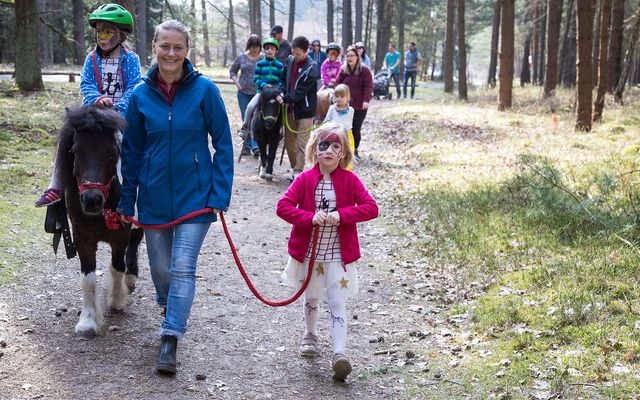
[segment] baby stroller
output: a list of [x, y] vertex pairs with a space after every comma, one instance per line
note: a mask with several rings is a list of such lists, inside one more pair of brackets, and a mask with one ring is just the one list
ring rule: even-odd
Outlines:
[[373, 82], [373, 94], [376, 100], [377, 100], [381, 97], [391, 100], [392, 98], [392, 94], [389, 90], [390, 80], [391, 76], [391, 72], [387, 69], [381, 69], [375, 74]]

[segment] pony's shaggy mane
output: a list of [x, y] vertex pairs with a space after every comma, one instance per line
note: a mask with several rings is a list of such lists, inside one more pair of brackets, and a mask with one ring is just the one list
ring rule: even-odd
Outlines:
[[62, 178], [64, 190], [70, 185], [74, 185], [73, 170], [74, 158], [73, 149], [75, 132], [80, 132], [87, 135], [94, 135], [97, 141], [108, 135], [115, 141], [115, 137], [114, 133], [118, 130], [122, 131], [125, 126], [125, 120], [118, 112], [110, 109], [104, 109], [93, 106], [83, 106], [69, 110], [66, 115], [65, 122], [58, 135], [57, 142], [57, 162], [56, 166]]

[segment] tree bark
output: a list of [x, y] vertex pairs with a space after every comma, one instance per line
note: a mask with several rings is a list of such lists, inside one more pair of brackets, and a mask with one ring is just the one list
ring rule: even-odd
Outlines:
[[[196, 31], [196, 27], [195, 22], [191, 28], [191, 32], [190, 36], [191, 36], [190, 51], [189, 60], [195, 68], [197, 65], [197, 51], [195, 37], [197, 36]], [[197, 21], [196, 6], [196, 0], [191, 0], [191, 4], [190, 13], [192, 18], [194, 22]]]
[[526, 35], [524, 46], [520, 77], [520, 84], [523, 88], [527, 83], [531, 83], [531, 71], [529, 63], [531, 40], [532, 35], [530, 33]]
[[[38, 31], [40, 51], [40, 59], [41, 65], [48, 65], [52, 63], [52, 53], [49, 44], [49, 31], [48, 27], [43, 24], [38, 22]], [[38, 0], [38, 8], [39, 16], [43, 16], [46, 15], [47, 7], [47, 0]]]
[[248, 0], [249, 7], [250, 27], [252, 34], [256, 34], [260, 37], [262, 37], [261, 16], [261, 0]]
[[234, 9], [232, 0], [229, 0], [229, 9], [228, 13], [229, 25], [229, 30], [231, 45], [231, 57], [234, 61], [237, 57], [238, 50], [237, 47], [237, 41], [235, 28]]
[[498, 110], [503, 111], [512, 107], [512, 88], [514, 69], [514, 35], [515, 13], [514, 7], [515, 0], [501, 0], [501, 32], [502, 32], [500, 44], [500, 67], [499, 78], [500, 82], [499, 95], [499, 103]]
[[611, 12], [611, 0], [602, 0], [601, 11], [601, 17], [599, 37], [600, 44], [599, 47], [600, 52], [599, 57], [599, 72], [597, 92], [594, 104], [593, 117], [593, 122], [601, 122], [608, 82], [607, 77], [608, 44], [609, 40], [609, 27]]
[[498, 56], [499, 36], [500, 28], [501, 0], [494, 0], [494, 8], [492, 28], [491, 47], [490, 63], [489, 68], [487, 83], [491, 88], [495, 87], [496, 83], [496, 76]]
[[575, 85], [576, 73], [576, 28], [575, 5], [575, 0], [570, 0], [567, 9], [567, 16], [565, 24], [565, 32], [563, 36], [562, 48], [560, 52], [560, 57], [559, 80], [565, 87], [572, 87]]
[[289, 9], [288, 24], [287, 39], [290, 43], [293, 39], [293, 33], [294, 29], [295, 17], [296, 4], [295, 0], [289, 0]]
[[44, 87], [41, 74], [41, 68], [39, 54], [39, 45], [38, 34], [39, 16], [37, 0], [21, 0], [15, 2], [16, 44], [15, 80], [21, 92], [42, 91]]
[[612, 94], [619, 78], [622, 68], [622, 55], [624, 23], [624, 0], [614, 0], [612, 4], [611, 26], [607, 66], [608, 91]]
[[396, 0], [399, 2], [399, 6], [397, 8], [397, 15], [398, 35], [398, 39], [397, 48], [401, 55], [400, 70], [401, 68], [400, 76], [401, 78], [404, 71], [404, 63], [403, 61], [405, 45], [405, 33], [406, 15], [405, 11], [406, 7], [406, 0]]
[[147, 0], [137, 0], [136, 9], [136, 20], [135, 27], [137, 35], [136, 36], [136, 50], [140, 60], [141, 66], [147, 66], [147, 47], [148, 43], [147, 34]]
[[355, 25], [354, 42], [362, 41], [363, 21], [363, 0], [355, 0]]
[[560, 28], [562, 17], [562, 12], [563, 0], [548, 0], [547, 41], [547, 52], [546, 77], [544, 87], [543, 98], [554, 97], [558, 79], [558, 50], [559, 44]]
[[536, 84], [539, 85], [543, 85], [545, 80], [545, 67], [546, 33], [546, 21], [547, 15], [546, 4], [543, 0], [538, 3], [539, 12], [538, 31], [539, 36], [538, 41], [539, 46], [538, 57], [538, 77]]
[[[57, 51], [52, 51], [53, 61], [54, 64], [61, 64], [67, 62], [67, 56], [70, 54], [67, 52], [67, 48], [63, 48], [59, 47]], [[65, 32], [65, 22], [63, 16], [57, 13], [51, 17], [52, 21], [52, 25], [60, 32]], [[53, 0], [53, 5], [50, 9], [61, 9], [62, 5], [61, 0]], [[73, 51], [75, 50], [71, 49]]]
[[[592, 55], [593, 59], [592, 64], [592, 82], [594, 89], [598, 80], [599, 54], [599, 47], [600, 41], [594, 38], [593, 41], [593, 46]], [[594, 25], [594, 36], [599, 34], [600, 30], [601, 17], [601, 8], [599, 5], [601, 4], [601, 0], [594, 0], [594, 10], [595, 14]]]
[[640, 6], [638, 6], [634, 16], [635, 20], [628, 43], [628, 46], [625, 54], [624, 63], [620, 77], [616, 85], [615, 94], [615, 101], [619, 104], [623, 104], [623, 95], [627, 82], [629, 76], [634, 55], [637, 44], [640, 37]]
[[591, 131], [592, 93], [592, 39], [594, 16], [594, 12], [593, 3], [589, 0], [577, 1], [577, 61], [576, 65], [577, 69], [577, 116], [575, 128], [576, 131]]
[[466, 101], [468, 99], [467, 88], [467, 72], [466, 49], [465, 26], [465, 0], [457, 0], [458, 30], [457, 29], [458, 41], [458, 60], [459, 58], [458, 67], [458, 90], [459, 98]]
[[272, 27], [276, 24], [275, 21], [275, 0], [269, 0], [269, 19], [270, 25], [268, 26]]
[[202, 22], [203, 39], [204, 51], [204, 58], [206, 66], [209, 67], [211, 66], [211, 58], [209, 46], [209, 37], [207, 17], [206, 0], [201, 0], [202, 12], [201, 10]]
[[76, 45], [74, 51], [74, 63], [77, 65], [83, 65], [85, 57], [85, 33], [84, 26], [86, 17], [84, 7], [84, 2], [81, 0], [72, 0], [73, 24], [73, 34]]
[[342, 41], [344, 48], [353, 43], [353, 39], [352, 10], [352, 5], [351, 0], [342, 0]]
[[390, 39], [391, 29], [391, 0], [376, 0], [377, 17], [376, 44], [375, 65], [374, 70], [379, 70], [383, 63]]
[[453, 73], [454, 66], [453, 62], [454, 44], [454, 28], [455, 0], [447, 0], [446, 30], [445, 35], [445, 45], [443, 61], [444, 87], [444, 93], [452, 93], [454, 88]]
[[365, 31], [364, 42], [367, 52], [370, 48], [370, 44], [372, 35], [372, 28], [373, 8], [374, 0], [367, 0], [366, 20], [365, 25]]
[[327, 39], [328, 43], [331, 43], [335, 41], [334, 34], [334, 4], [333, 0], [327, 0]]

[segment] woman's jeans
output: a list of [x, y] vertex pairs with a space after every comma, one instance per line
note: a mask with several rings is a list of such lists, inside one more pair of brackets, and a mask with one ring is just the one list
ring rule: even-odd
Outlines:
[[157, 303], [161, 306], [166, 306], [166, 315], [161, 328], [161, 336], [169, 335], [180, 339], [187, 329], [187, 322], [192, 306], [195, 293], [196, 273], [197, 260], [202, 244], [210, 226], [210, 222], [205, 223], [183, 223], [167, 229], [145, 229], [145, 233], [151, 276], [155, 286]]
[[246, 110], [248, 104], [254, 96], [254, 95], [244, 93], [238, 90], [237, 95], [237, 99], [239, 104], [241, 115], [243, 119], [243, 123]]

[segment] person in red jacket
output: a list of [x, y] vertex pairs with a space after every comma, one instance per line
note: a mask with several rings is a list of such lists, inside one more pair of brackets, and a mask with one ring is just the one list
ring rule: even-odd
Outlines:
[[320, 299], [326, 298], [331, 315], [331, 331], [333, 343], [333, 354], [332, 367], [335, 380], [345, 380], [352, 369], [349, 359], [345, 354], [347, 327], [346, 299], [355, 296], [358, 291], [358, 280], [356, 267], [352, 264], [360, 257], [356, 223], [375, 219], [378, 214], [377, 204], [354, 173], [346, 170], [353, 157], [346, 130], [339, 124], [330, 121], [316, 129], [312, 134], [306, 149], [306, 161], [315, 166], [299, 175], [277, 203], [276, 212], [278, 216], [293, 225], [288, 243], [289, 260], [282, 277], [286, 284], [299, 288], [306, 278], [312, 246], [312, 234], [315, 224], [320, 226], [313, 274], [304, 295], [303, 310], [306, 328], [299, 350], [302, 357], [316, 357], [319, 353], [317, 345], [318, 338], [316, 329]]
[[346, 84], [350, 90], [350, 105], [355, 109], [353, 120], [352, 130], [355, 146], [354, 157], [360, 162], [358, 150], [361, 139], [361, 130], [372, 96], [373, 91], [372, 86], [372, 75], [369, 69], [363, 65], [355, 47], [349, 47], [346, 53], [345, 61], [337, 78], [336, 84]]

